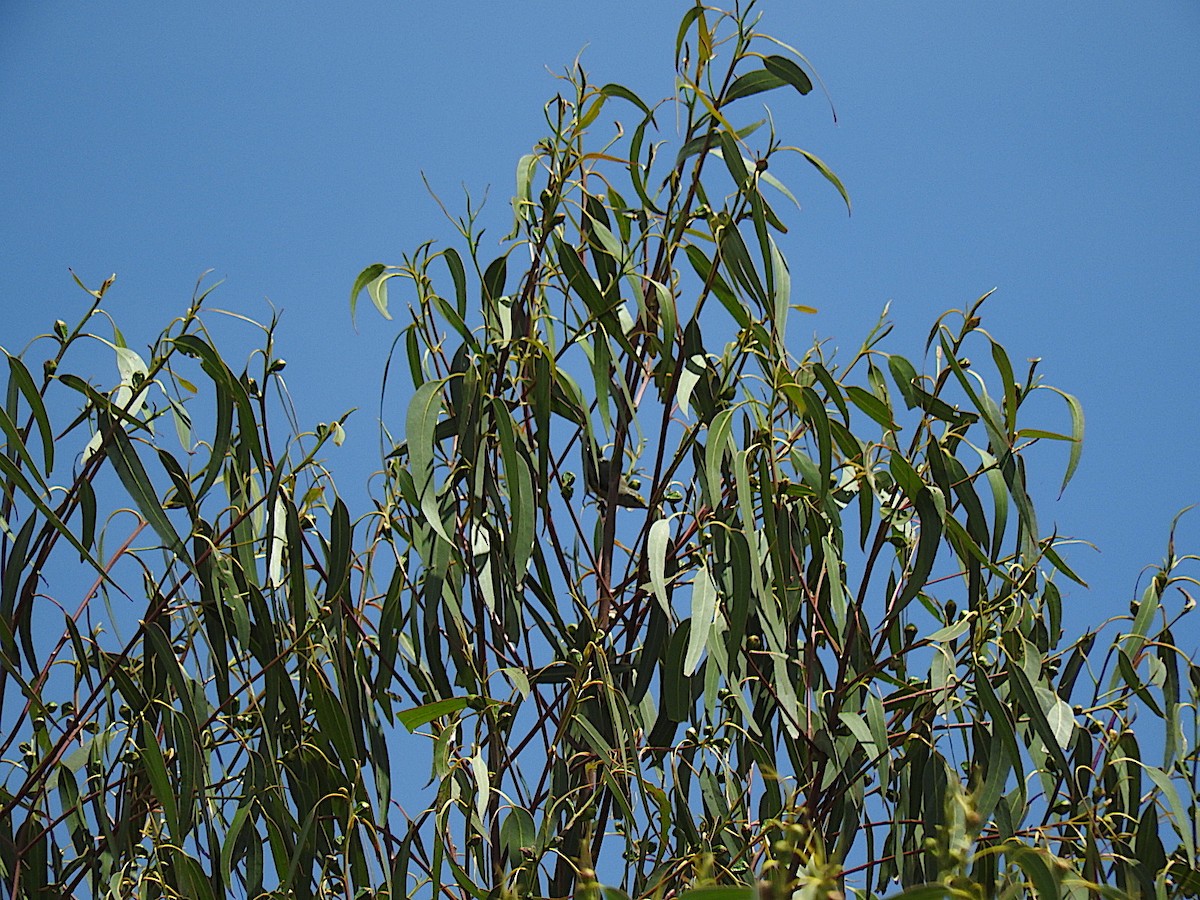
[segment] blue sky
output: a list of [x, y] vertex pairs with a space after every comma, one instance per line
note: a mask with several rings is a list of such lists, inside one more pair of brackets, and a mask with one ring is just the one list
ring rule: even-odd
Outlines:
[[[489, 242], [505, 233], [515, 162], [542, 134], [542, 106], [557, 87], [547, 69], [562, 70], [579, 52], [596, 82], [621, 81], [651, 100], [671, 93], [673, 40], [685, 2], [433, 2], [317, 4], [8, 3], [0, 4], [0, 127], [5, 135], [0, 193], [0, 343], [13, 352], [59, 317], [70, 320], [84, 307], [66, 267], [91, 284], [118, 273], [110, 304], [132, 345], [145, 344], [184, 307], [202, 270], [225, 279], [212, 304], [266, 318], [269, 301], [285, 313], [280, 337], [292, 390], [309, 425], [359, 406], [332, 467], [352, 497], [376, 463], [378, 375], [394, 328], [364, 308], [355, 333], [347, 309], [348, 288], [361, 267], [453, 233], [422, 185], [421, 172], [452, 208], [491, 185]], [[824, 79], [838, 116], [821, 96], [767, 95], [782, 134], [829, 162], [855, 201], [852, 217], [814, 170], [795, 169], [787, 180], [805, 205], [783, 247], [792, 265], [794, 298], [821, 311], [792, 327], [798, 350], [816, 333], [852, 350], [889, 300], [897, 327], [887, 347], [916, 359], [934, 317], [997, 287], [984, 321], [1017, 360], [1038, 355], [1048, 382], [1080, 396], [1089, 419], [1081, 471], [1062, 501], [1053, 501], [1066, 452], [1046, 450], [1043, 523], [1097, 543], [1101, 554], [1079, 549], [1070, 557], [1094, 593], [1067, 592], [1089, 618], [1125, 609], [1141, 566], [1160, 560], [1173, 513], [1200, 500], [1200, 380], [1195, 291], [1200, 280], [1200, 87], [1195, 65], [1200, 6], [1186, 1], [1107, 5], [949, 2], [806, 4], [765, 1], [764, 29], [801, 48]], [[1200, 550], [1200, 511], [1181, 531], [1181, 551]], [[1048, 420], [1065, 430], [1066, 408], [1046, 404]], [[1191, 649], [1200, 636], [1177, 636]]]

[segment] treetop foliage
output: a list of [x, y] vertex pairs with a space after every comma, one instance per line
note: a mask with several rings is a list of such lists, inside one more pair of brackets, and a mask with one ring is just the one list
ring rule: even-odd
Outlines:
[[[351, 287], [351, 314], [363, 293], [398, 330], [383, 382], [402, 381], [403, 420], [380, 422], [384, 451], [368, 511], [352, 513], [326, 466], [346, 419], [305, 429], [288, 396], [274, 322], [252, 323], [259, 348], [235, 365], [208, 332], [207, 289], [142, 353], [130, 349], [105, 304], [112, 280], [88, 291], [87, 311], [7, 357], [0, 506], [0, 878], [11, 896], [213, 897], [904, 898], [1199, 896], [1196, 710], [1200, 673], [1184, 640], [1196, 558], [1169, 547], [1127, 615], [1092, 623], [1064, 604], [1071, 540], [1044, 529], [1026, 462], [1048, 444], [1066, 447], [1063, 489], [1079, 465], [1085, 423], [1081, 407], [983, 329], [984, 296], [934, 321], [921, 359], [893, 351], [886, 314], [854, 353], [838, 358], [821, 342], [798, 350], [788, 323], [813, 311], [794, 296], [786, 249], [796, 195], [779, 177], [796, 158], [850, 206], [848, 190], [817, 154], [785, 142], [761, 103], [811, 102], [817, 75], [802, 54], [760, 29], [755, 2], [687, 8], [675, 38], [676, 92], [659, 105], [572, 66], [546, 108], [547, 133], [517, 165], [512, 227], [497, 256], [469, 199], [450, 243], [425, 243], [396, 263], [368, 265]], [[119, 379], [109, 388], [74, 366], [80, 347], [98, 340], [114, 352]], [[416, 768], [394, 754], [401, 728], [427, 737], [429, 756]], [[1038, 391], [1061, 399], [1065, 426], [1030, 416]]]

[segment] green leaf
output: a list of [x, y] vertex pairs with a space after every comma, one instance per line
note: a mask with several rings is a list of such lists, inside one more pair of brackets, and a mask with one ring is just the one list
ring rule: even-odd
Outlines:
[[100, 432], [112, 435], [108, 456], [122, 484], [142, 515], [163, 541], [166, 548], [186, 561], [189, 557], [183, 542], [171, 522], [130, 439], [122, 427], [105, 410], [99, 411]]
[[387, 267], [380, 262], [367, 267], [357, 276], [350, 293], [350, 309], [352, 321], [354, 321], [358, 297], [362, 290], [377, 279], [385, 272]]
[[1166, 799], [1171, 813], [1171, 821], [1187, 857], [1189, 866], [1196, 868], [1196, 849], [1192, 839], [1193, 830], [1190, 818], [1171, 777], [1161, 769], [1141, 762], [1140, 760], [1128, 759], [1128, 761], [1140, 765]]
[[515, 211], [519, 217], [523, 217], [525, 213], [520, 204], [532, 204], [532, 182], [537, 164], [537, 156], [533, 154], [527, 154], [519, 158], [516, 169], [516, 190]]
[[1057, 552], [1050, 542], [1048, 540], [1042, 544], [1041, 550], [1044, 555], [1058, 571], [1062, 572], [1067, 577], [1078, 584], [1084, 587], [1088, 586], [1065, 562]]
[[395, 272], [384, 272], [367, 284], [366, 288], [368, 294], [376, 308], [385, 319], [390, 320], [393, 319], [388, 310], [388, 300], [387, 281], [400, 274]]
[[723, 160], [735, 185], [739, 188], [743, 188], [748, 180], [749, 174], [746, 164], [737, 145], [735, 138], [728, 131], [719, 131], [718, 140], [721, 145], [720, 150], [715, 149], [710, 152]]
[[925, 486], [912, 498], [921, 525], [915, 556], [909, 569], [903, 590], [897, 602], [896, 609], [902, 609], [925, 588], [936, 557], [942, 532], [942, 519], [930, 489]]
[[211, 882], [204, 872], [203, 868], [199, 862], [182, 850], [176, 847], [171, 847], [169, 854], [172, 860], [172, 865], [184, 890], [184, 894], [194, 900], [214, 900], [214, 896]]
[[832, 442], [830, 424], [825, 405], [812, 387], [806, 386], [801, 389], [804, 403], [803, 416], [816, 429], [819, 458], [820, 484], [815, 486], [822, 500], [828, 495], [832, 473]]
[[402, 711], [397, 713], [397, 719], [410, 733], [423, 726], [443, 716], [458, 712], [468, 707], [471, 701], [469, 697], [453, 697], [436, 701]]
[[176, 789], [171, 783], [157, 736], [145, 721], [140, 727], [139, 753], [155, 797], [161, 805], [172, 838], [177, 842], [183, 841], [176, 800]]
[[558, 261], [570, 287], [583, 301], [592, 316], [603, 328], [612, 337], [620, 344], [622, 349], [632, 355], [633, 351], [616, 314], [616, 309], [619, 303], [615, 304], [606, 300], [574, 248], [567, 244], [555, 232], [554, 241]]
[[1069, 454], [1068, 463], [1060, 489], [1060, 495], [1066, 488], [1076, 471], [1082, 454], [1085, 426], [1084, 415], [1081, 403], [1076, 397], [1056, 388], [1047, 388], [1057, 393], [1067, 402], [1070, 412], [1072, 423], [1072, 432], [1071, 436], [1072, 444]]
[[508, 853], [511, 859], [515, 861], [521, 859], [523, 850], [533, 851], [537, 842], [537, 829], [532, 815], [525, 809], [518, 807], [512, 807], [503, 821], [500, 828], [501, 843]]
[[685, 248], [685, 252], [691, 265], [704, 284], [708, 285], [740, 328], [747, 328], [750, 323], [750, 316], [744, 305], [720, 274], [719, 267], [715, 267], [701, 249], [689, 243]]
[[742, 286], [744, 290], [755, 298], [762, 307], [767, 307], [767, 293], [760, 278], [759, 273], [752, 260], [740, 230], [736, 225], [730, 224], [718, 230], [719, 254], [721, 261], [736, 283]]
[[1059, 747], [1065, 750], [1070, 746], [1076, 723], [1071, 705], [1052, 691], [1039, 685], [1035, 685], [1034, 690], [1051, 731]]
[[467, 314], [467, 289], [465, 269], [460, 255], [453, 247], [445, 249], [442, 254], [455, 286], [455, 292], [456, 308], [460, 318], [465, 318]]
[[234, 854], [238, 845], [238, 838], [254, 806], [254, 800], [248, 797], [243, 799], [232, 819], [221, 846], [220, 864], [223, 881], [227, 885], [233, 885]]
[[475, 811], [481, 820], [485, 819], [491, 792], [488, 768], [481, 751], [477, 749], [471, 756], [469, 762], [476, 788]]
[[359, 755], [344, 704], [344, 699], [336, 696], [321, 674], [314, 674], [308, 680], [309, 694], [322, 738], [330, 744], [340, 757], [333, 762], [339, 764], [346, 773], [353, 774], [358, 772]]
[[780, 80], [792, 85], [800, 94], [805, 95], [812, 91], [813, 85], [809, 77], [797, 63], [785, 57], [777, 55], [772, 55], [764, 58], [763, 62], [766, 70]]
[[626, 100], [637, 107], [647, 116], [651, 115], [651, 110], [643, 100], [635, 93], [622, 85], [614, 83], [610, 83], [603, 86], [600, 90], [601, 95], [606, 98], [615, 97]]
[[880, 751], [876, 744], [873, 734], [865, 721], [858, 713], [847, 710], [843, 710], [838, 713], [839, 718], [858, 742], [863, 746], [869, 760], [873, 760], [879, 755]]
[[1055, 872], [1058, 870], [1047, 861], [1045, 851], [1022, 845], [1010, 845], [1006, 847], [1006, 852], [1010, 860], [1020, 867], [1034, 888], [1034, 895], [1040, 900], [1060, 900], [1059, 882]]
[[[259, 434], [261, 426], [255, 415], [255, 409], [241, 380], [235, 376], [218, 352], [198, 335], [186, 334], [172, 340], [174, 344], [184, 354], [200, 358], [203, 370], [214, 381], [218, 394], [218, 418], [222, 416], [222, 404], [231, 404], [237, 412], [240, 442], [248, 449], [260, 471], [266, 471], [268, 467], [263, 456]], [[224, 451], [216, 453], [218, 443], [214, 443], [214, 449], [204, 484], [196, 493], [197, 499], [201, 499], [215, 479], [224, 463]], [[219, 420], [217, 441], [221, 441], [224, 437]]]
[[25, 444], [16, 425], [12, 420], [6, 410], [0, 405], [0, 428], [6, 436], [6, 449], [9, 456], [18, 456], [35, 480], [43, 493], [49, 493], [49, 489]]
[[724, 458], [729, 446], [734, 410], [728, 409], [720, 412], [715, 415], [709, 428], [705, 450], [705, 462], [706, 486], [710, 504], [715, 507], [720, 505], [723, 497], [724, 483], [721, 475]]
[[1017, 387], [1010, 360], [1004, 347], [993, 340], [991, 344], [992, 355], [1003, 387], [1005, 421], [1010, 434], [1016, 429], [1017, 415]]
[[787, 83], [783, 78], [766, 69], [761, 69], [746, 73], [736, 78], [725, 94], [721, 102], [722, 106], [751, 95], [770, 90], [782, 86]]
[[652, 589], [659, 604], [665, 614], [670, 615], [671, 610], [667, 589], [665, 570], [666, 555], [671, 536], [670, 519], [663, 518], [655, 521], [650, 527], [647, 537], [646, 549], [648, 570]]
[[891, 431], [897, 431], [901, 428], [893, 421], [891, 413], [886, 404], [873, 394], [863, 388], [851, 385], [845, 388], [847, 398], [857, 407], [885, 429]]
[[933, 643], [943, 643], [952, 641], [964, 634], [968, 631], [971, 625], [973, 614], [968, 613], [957, 621], [938, 630], [929, 635], [926, 640]]
[[[1035, 732], [1045, 746], [1055, 764], [1054, 772], [1061, 776], [1071, 771], [1058, 736], [1063, 732], [1061, 717], [1057, 712], [1057, 703], [1063, 701], [1055, 695], [1044, 698], [1037, 693], [1019, 664], [1014, 662], [1008, 666], [1010, 685], [1013, 689], [1010, 699], [1016, 701], [1020, 710], [1029, 716]], [[1059, 717], [1052, 726], [1048, 713]]]
[[833, 544], [827, 536], [821, 536], [821, 546], [826, 580], [829, 586], [830, 605], [837, 637], [843, 634], [846, 622], [847, 612], [847, 602], [842, 581], [840, 558]]
[[484, 300], [493, 303], [498, 302], [504, 294], [507, 277], [507, 254], [498, 257], [489, 264], [484, 272], [482, 284]]
[[918, 406], [917, 396], [914, 389], [918, 376], [916, 370], [906, 358], [896, 355], [888, 355], [888, 367], [891, 374], [906, 403], [908, 409], [912, 409]]
[[788, 312], [791, 307], [791, 277], [787, 262], [774, 239], [770, 237], [769, 242], [770, 253], [769, 255], [773, 289], [773, 326], [782, 344], [786, 337], [786, 325]]
[[48, 475], [53, 470], [54, 456], [54, 435], [48, 415], [40, 394], [27, 368], [19, 358], [7, 354], [10, 371], [10, 377], [27, 401], [38, 427], [43, 449], [44, 472]]
[[446, 532], [437, 507], [434, 480], [434, 455], [437, 442], [436, 428], [443, 409], [442, 390], [445, 380], [432, 380], [426, 382], [415, 391], [409, 405], [406, 421], [410, 466], [412, 476], [420, 497], [421, 507], [428, 522], [435, 532], [449, 543], [450, 539]]
[[695, 20], [699, 17], [703, 15], [704, 10], [702, 6], [696, 6], [688, 9], [684, 14], [681, 20], [677, 33], [675, 51], [675, 60], [676, 68], [679, 68], [681, 64], [681, 54], [688, 31]]
[[852, 211], [850, 198], [844, 186], [840, 180], [826, 164], [819, 158], [813, 154], [803, 149], [798, 149], [798, 152], [814, 166], [837, 189], [843, 200], [847, 208], [848, 214]]
[[691, 625], [682, 670], [684, 676], [689, 677], [695, 673], [713, 627], [717, 603], [718, 592], [706, 564], [702, 562], [697, 569], [693, 581], [691, 607]]
[[1164, 714], [1161, 708], [1137, 673], [1134, 665], [1124, 648], [1118, 647], [1117, 652], [1118, 669], [1121, 677], [1130, 690], [1144, 702], [1157, 717], [1163, 718]]

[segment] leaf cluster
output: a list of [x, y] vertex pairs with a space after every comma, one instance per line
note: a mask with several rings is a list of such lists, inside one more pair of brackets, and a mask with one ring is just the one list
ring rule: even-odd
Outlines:
[[[1127, 615], [1090, 623], [1071, 609], [1069, 539], [1045, 531], [1027, 464], [1050, 445], [1065, 447], [1064, 489], [1079, 464], [1085, 422], [1077, 399], [1047, 384], [982, 327], [984, 297], [935, 321], [921, 359], [890, 351], [887, 315], [848, 358], [818, 343], [797, 353], [788, 322], [814, 311], [796, 298], [787, 256], [794, 159], [850, 202], [845, 187], [817, 155], [781, 142], [761, 100], [809, 98], [818, 79], [805, 57], [761, 30], [753, 3], [686, 9], [675, 42], [676, 94], [659, 105], [572, 67], [546, 109], [547, 135], [517, 164], [512, 229], [497, 252], [483, 238], [481, 211], [468, 202], [453, 246], [422, 245], [396, 265], [369, 265], [352, 286], [399, 329], [383, 383], [403, 382], [403, 422], [387, 426], [370, 509], [357, 516], [339, 493], [322, 456], [343, 441], [345, 420], [303, 427], [287, 393], [276, 322], [232, 317], [255, 337], [245, 363], [212, 336], [206, 289], [143, 351], [132, 350], [106, 308], [112, 281], [90, 290], [83, 314], [9, 354], [0, 425], [0, 882], [11, 897], [461, 897], [760, 898], [1200, 897], [1197, 852], [1200, 672], [1186, 643], [1197, 557], [1176, 552], [1174, 537]], [[428, 739], [428, 768], [415, 773], [396, 753], [402, 729]], [[89, 345], [115, 357], [117, 380], [95, 378]], [[1065, 407], [1061, 426], [1044, 420], [1046, 392]]]

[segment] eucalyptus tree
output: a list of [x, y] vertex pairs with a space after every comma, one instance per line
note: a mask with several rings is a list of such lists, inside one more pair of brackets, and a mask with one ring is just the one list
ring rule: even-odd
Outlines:
[[[551, 898], [614, 889], [628, 896], [668, 896], [687, 886], [730, 886], [721, 896], [793, 896], [877, 895], [903, 885], [921, 896], [988, 896], [1030, 885], [1039, 897], [1116, 889], [1149, 896], [1194, 879], [1195, 810], [1194, 685], [1190, 661], [1171, 636], [1182, 613], [1165, 605], [1168, 588], [1190, 583], [1172, 549], [1129, 620], [1114, 623], [1091, 665], [1096, 633], [1065, 635], [1059, 582], [1078, 579], [1062, 556], [1063, 539], [1040, 528], [1024, 459], [1046, 441], [1070, 446], [1063, 488], [1080, 460], [1084, 416], [1075, 398], [1014, 367], [1008, 351], [981, 327], [981, 299], [937, 319], [920, 362], [884, 349], [886, 322], [847, 360], [788, 342], [788, 316], [809, 311], [793, 301], [784, 237], [793, 194], [776, 176], [790, 157], [808, 161], [850, 203], [844, 186], [820, 158], [779, 136], [758, 102], [770, 90], [787, 103], [814, 90], [805, 57], [757, 28], [753, 2], [724, 12], [696, 4], [684, 14], [675, 43], [676, 94], [656, 108], [617, 83], [595, 83], [577, 66], [545, 109], [548, 134], [517, 165], [513, 231], [499, 256], [486, 252], [473, 211], [457, 221], [461, 247], [424, 245], [396, 266], [369, 266], [356, 283], [386, 316], [391, 279], [407, 282], [411, 299], [398, 337], [413, 392], [402, 434], [389, 435], [375, 560], [395, 576], [381, 606], [390, 641], [424, 704], [406, 715], [433, 740], [434, 796], [405, 839], [408, 883]], [[1026, 419], [1027, 400], [1049, 390], [1066, 401], [1068, 433]], [[1142, 760], [1129, 702], [1161, 727], [1162, 767]]]
[[[798, 51], [761, 31], [754, 3], [686, 9], [675, 37], [676, 93], [659, 105], [572, 67], [546, 109], [547, 133], [517, 165], [512, 231], [496, 255], [469, 203], [449, 244], [426, 243], [395, 265], [369, 265], [352, 286], [390, 319], [398, 285], [409, 299], [384, 379], [405, 381], [406, 415], [388, 426], [371, 509], [352, 515], [324, 459], [343, 436], [343, 420], [306, 429], [290, 403], [273, 323], [244, 322], [258, 340], [244, 364], [213, 338], [203, 290], [143, 353], [131, 349], [105, 307], [111, 281], [88, 291], [86, 314], [7, 356], [0, 508], [0, 876], [10, 896], [49, 897], [788, 897], [1197, 896], [1197, 670], [1181, 643], [1196, 558], [1169, 549], [1127, 617], [1066, 627], [1059, 584], [1076, 580], [1058, 535], [1043, 531], [1025, 461], [1049, 443], [1068, 447], [1064, 488], [1080, 460], [1084, 419], [1076, 399], [1022, 369], [982, 326], [983, 297], [933, 322], [923, 359], [894, 353], [884, 320], [847, 359], [789, 340], [788, 322], [810, 311], [793, 300], [785, 240], [795, 198], [778, 176], [796, 159], [850, 203], [844, 186], [820, 158], [780, 137], [760, 103], [812, 102], [814, 72]], [[98, 382], [81, 347], [101, 341], [116, 355], [118, 383]], [[398, 728], [428, 736], [428, 766], [398, 765]], [[1065, 429], [1030, 416], [1031, 398], [1048, 391], [1063, 399]]]

